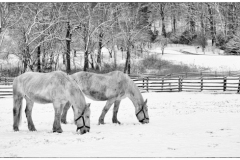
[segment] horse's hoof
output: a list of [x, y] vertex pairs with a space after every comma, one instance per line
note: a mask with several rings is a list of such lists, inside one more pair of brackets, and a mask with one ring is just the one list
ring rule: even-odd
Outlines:
[[35, 128], [34, 129], [30, 129], [28, 130], [33, 132], [38, 130], [35, 129]]
[[57, 130], [53, 131], [53, 133], [57, 132], [58, 133], [62, 133], [64, 131], [60, 130]]
[[105, 124], [103, 120], [99, 120], [98, 125], [103, 124], [104, 125]]
[[13, 129], [15, 132], [19, 131], [18, 127], [14, 127]]
[[67, 121], [65, 120], [61, 120], [61, 123], [66, 124], [67, 124]]
[[36, 131], [35, 127], [33, 126], [29, 126], [28, 129], [29, 127], [29, 131]]
[[53, 133], [57, 132], [58, 133], [62, 133], [63, 131], [61, 128], [59, 129], [53, 129]]
[[114, 123], [121, 124], [118, 120], [113, 120], [112, 122]]

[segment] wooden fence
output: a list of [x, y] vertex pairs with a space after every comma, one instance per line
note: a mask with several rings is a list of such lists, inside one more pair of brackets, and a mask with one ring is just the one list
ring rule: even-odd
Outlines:
[[206, 90], [213, 91], [233, 91], [239, 93], [240, 91], [240, 76], [238, 77], [186, 77], [188, 78], [179, 76], [178, 78], [172, 77], [173, 78], [168, 77], [156, 78], [158, 77], [152, 78], [154, 77], [132, 77], [132, 79], [139, 88], [140, 90], [150, 92], [148, 91], [161, 92], [171, 92], [192, 91], [202, 91]]
[[194, 77], [239, 77], [240, 75], [240, 71], [235, 71], [219, 72], [216, 71], [212, 72], [206, 71], [202, 71], [200, 72], [186, 72], [178, 73], [162, 74], [163, 75], [159, 74], [130, 74], [129, 76], [132, 78], [146, 77], [153, 78], [171, 78], [175, 77], [176, 78], [181, 77], [185, 78]]
[[13, 79], [15, 78], [11, 77], [0, 77], [0, 98], [5, 97], [12, 96], [13, 92], [12, 94], [12, 87]]
[[[231, 71], [231, 72], [194, 72], [190, 72], [175, 74], [162, 75], [150, 74], [133, 75], [133, 74], [129, 75], [142, 92], [151, 92], [149, 91], [158, 92], [170, 92], [193, 91], [206, 91], [204, 90], [213, 91], [228, 91], [240, 93], [240, 72], [235, 72]], [[13, 77], [0, 77], [0, 97], [11, 96], [12, 94], [12, 89]]]

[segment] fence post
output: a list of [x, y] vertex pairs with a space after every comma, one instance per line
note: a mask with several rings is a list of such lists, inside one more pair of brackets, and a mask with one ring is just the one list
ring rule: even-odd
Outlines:
[[227, 80], [225, 76], [224, 78], [223, 91], [226, 91], [226, 84]]
[[201, 92], [203, 89], [203, 77], [201, 77]]
[[162, 78], [162, 90], [163, 90], [164, 78]]
[[147, 77], [147, 91], [148, 93], [148, 89], [149, 77]]
[[144, 76], [143, 78], [143, 89], [144, 87], [145, 83], [144, 80]]
[[237, 93], [240, 93], [240, 76], [239, 78], [238, 89]]
[[7, 78], [5, 77], [4, 85], [6, 85], [7, 81]]
[[182, 81], [181, 83], [182, 79], [180, 75], [179, 77], [178, 84], [179, 88], [179, 92], [183, 91], [182, 90]]

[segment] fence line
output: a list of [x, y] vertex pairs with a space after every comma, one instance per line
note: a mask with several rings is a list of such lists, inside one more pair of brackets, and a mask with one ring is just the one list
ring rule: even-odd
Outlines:
[[170, 92], [193, 91], [202, 91], [206, 90], [211, 91], [234, 91], [238, 93], [240, 92], [240, 76], [238, 77], [195, 77], [191, 78], [189, 77], [187, 78], [179, 76], [178, 78], [170, 78], [164, 77], [160, 78], [156, 77], [156, 78], [151, 77], [151, 78], [142, 76], [144, 77], [132, 77], [132, 79], [139, 88], [141, 91], [145, 91], [150, 92], [148, 91], [163, 92], [161, 91]]
[[157, 78], [161, 78], [165, 77], [165, 78], [169, 77], [173, 77], [178, 78], [179, 76], [182, 77], [186, 77], [184, 78], [191, 77], [220, 77], [229, 76], [227, 77], [238, 76], [239, 78], [240, 74], [240, 71], [234, 71], [218, 72], [216, 71], [212, 72], [206, 71], [203, 71], [199, 72], [188, 72], [176, 73], [166, 74], [168, 75], [164, 74], [153, 74], [149, 73], [139, 74], [132, 74], [128, 75], [132, 78], [137, 77], [142, 77]]
[[[213, 74], [205, 74], [204, 72], [196, 73], [192, 72], [176, 74], [172, 74], [165, 76], [150, 74], [133, 75], [129, 75], [130, 77], [139, 88], [143, 92], [147, 91], [147, 92], [151, 91], [156, 92], [171, 92], [194, 91], [205, 91], [203, 90], [210, 91], [232, 91], [240, 93], [240, 72], [236, 72], [230, 71], [232, 72], [226, 72], [229, 74], [222, 76], [216, 72], [212, 75]], [[14, 77], [0, 77], [0, 97], [8, 96], [12, 96], [12, 85]]]

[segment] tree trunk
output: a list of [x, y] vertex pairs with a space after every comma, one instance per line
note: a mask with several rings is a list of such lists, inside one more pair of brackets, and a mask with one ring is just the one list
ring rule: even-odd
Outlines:
[[91, 64], [92, 69], [96, 68], [94, 66], [94, 64], [93, 55], [91, 54], [90, 53], [91, 61], [92, 61]]
[[2, 8], [0, 6], [0, 35], [2, 31]]
[[130, 73], [130, 47], [128, 44], [127, 49], [127, 55], [125, 64], [124, 73], [126, 73], [126, 71], [129, 75]]
[[52, 68], [54, 60], [53, 53], [51, 53], [50, 58], [50, 67], [49, 68], [52, 72], [53, 66]]
[[62, 54], [63, 62], [64, 66], [66, 62], [66, 59], [65, 54]]
[[166, 36], [165, 22], [164, 8], [165, 4], [160, 4], [160, 12], [162, 23], [162, 34], [166, 39], [167, 34]]
[[[206, 48], [205, 40], [206, 38], [205, 29], [204, 16], [202, 11], [201, 14], [200, 18], [201, 24], [201, 44], [202, 50], [205, 54], [205, 46]], [[203, 11], [203, 8], [202, 9]]]
[[102, 42], [103, 34], [104, 33], [100, 32], [99, 37], [99, 47], [98, 51], [97, 60], [96, 70], [100, 70], [101, 62], [101, 52], [103, 45], [102, 47]]
[[23, 59], [24, 67], [23, 73], [25, 73], [27, 69], [27, 68], [29, 65], [29, 48], [27, 45], [24, 51]]
[[115, 48], [115, 46], [113, 47], [114, 57], [114, 67], [116, 70], [117, 66], [117, 52]]
[[89, 65], [88, 62], [89, 64], [88, 59], [88, 51], [85, 51], [84, 56], [84, 69], [82, 70], [87, 71], [88, 67], [89, 69]]
[[37, 65], [37, 71], [40, 72], [41, 72], [41, 61], [40, 57], [41, 53], [41, 46], [38, 46], [37, 49], [37, 60], [38, 58]]
[[235, 20], [236, 22], [235, 11], [235, 6], [233, 2], [231, 2], [229, 3], [228, 16], [228, 28], [229, 32], [228, 35], [233, 36], [235, 33], [236, 25]]
[[212, 6], [211, 8], [210, 4], [207, 3], [209, 15], [210, 16], [209, 19], [210, 24], [210, 28], [212, 39], [212, 46], [214, 46], [216, 42], [216, 27], [214, 22], [213, 13]]
[[189, 24], [190, 26], [189, 25], [190, 31], [190, 32], [193, 36], [195, 33], [195, 23], [193, 15], [194, 10], [195, 10], [192, 3], [190, 3], [189, 6], [189, 11], [188, 9], [189, 14], [188, 18], [189, 20]]
[[67, 22], [67, 26], [66, 41], [66, 59], [67, 65], [66, 66], [66, 70], [68, 74], [71, 72], [70, 57], [70, 45], [71, 39], [70, 28], [70, 24], [71, 23]]
[[172, 31], [175, 35], [176, 31], [176, 18], [174, 14], [173, 17], [173, 26]]

